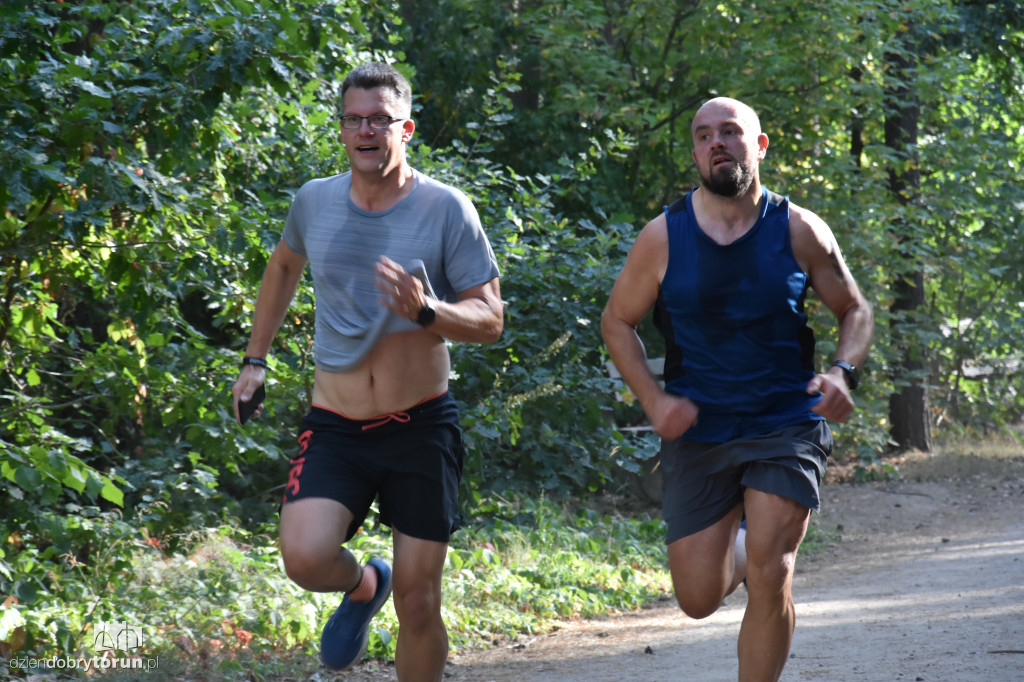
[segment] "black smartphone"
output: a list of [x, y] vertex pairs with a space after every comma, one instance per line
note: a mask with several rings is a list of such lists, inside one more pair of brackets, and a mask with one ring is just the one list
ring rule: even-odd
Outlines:
[[257, 408], [265, 399], [266, 395], [265, 386], [261, 384], [256, 390], [249, 401], [238, 403], [239, 422], [244, 425], [250, 418]]

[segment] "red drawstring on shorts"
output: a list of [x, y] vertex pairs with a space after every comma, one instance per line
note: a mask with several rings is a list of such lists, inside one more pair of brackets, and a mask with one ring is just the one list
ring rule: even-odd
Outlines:
[[409, 422], [411, 418], [409, 414], [405, 412], [398, 412], [385, 415], [380, 419], [371, 423], [366, 424], [361, 427], [363, 431], [379, 427], [393, 420], [401, 423], [405, 423]]

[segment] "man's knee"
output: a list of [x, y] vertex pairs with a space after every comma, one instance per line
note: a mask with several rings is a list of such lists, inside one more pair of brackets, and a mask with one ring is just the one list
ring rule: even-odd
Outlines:
[[301, 546], [285, 545], [282, 549], [282, 558], [286, 574], [296, 585], [310, 591], [319, 591], [323, 576], [333, 558], [331, 554], [319, 550]]
[[434, 627], [441, 622], [441, 600], [439, 590], [429, 585], [421, 585], [416, 587], [403, 589], [396, 584], [393, 596], [396, 611], [402, 627], [414, 630], [419, 630]]
[[[337, 561], [342, 543], [346, 536], [346, 531], [353, 523], [353, 515], [345, 506], [334, 500], [323, 498], [306, 498], [285, 504], [281, 512], [280, 537], [280, 548], [286, 573], [291, 580], [304, 589], [312, 591], [337, 591], [351, 586], [337, 584], [339, 580]], [[342, 569], [343, 575], [349, 571]]]
[[721, 599], [717, 598], [713, 599], [709, 599], [707, 595], [689, 595], [681, 593], [677, 590], [676, 596], [678, 605], [685, 615], [693, 619], [698, 620], [706, 618], [714, 614], [721, 605]]
[[763, 554], [755, 552], [748, 554], [746, 576], [749, 589], [761, 594], [785, 596], [788, 592], [794, 574], [796, 551], [779, 554]]

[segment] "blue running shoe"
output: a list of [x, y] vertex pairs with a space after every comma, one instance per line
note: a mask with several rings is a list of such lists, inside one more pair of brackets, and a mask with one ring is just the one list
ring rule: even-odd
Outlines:
[[325, 625], [321, 637], [321, 659], [325, 665], [333, 669], [345, 669], [359, 661], [367, 647], [370, 622], [387, 601], [392, 589], [392, 571], [390, 565], [382, 559], [375, 558], [368, 561], [368, 566], [373, 566], [378, 574], [378, 587], [373, 599], [367, 602], [354, 602], [346, 595], [337, 609]]

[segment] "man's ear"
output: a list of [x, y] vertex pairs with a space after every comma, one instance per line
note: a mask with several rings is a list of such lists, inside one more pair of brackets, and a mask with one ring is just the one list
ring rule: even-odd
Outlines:
[[765, 157], [769, 144], [769, 140], [767, 135], [763, 133], [760, 133], [757, 138], [759, 151], [758, 152], [758, 159], [762, 161]]

